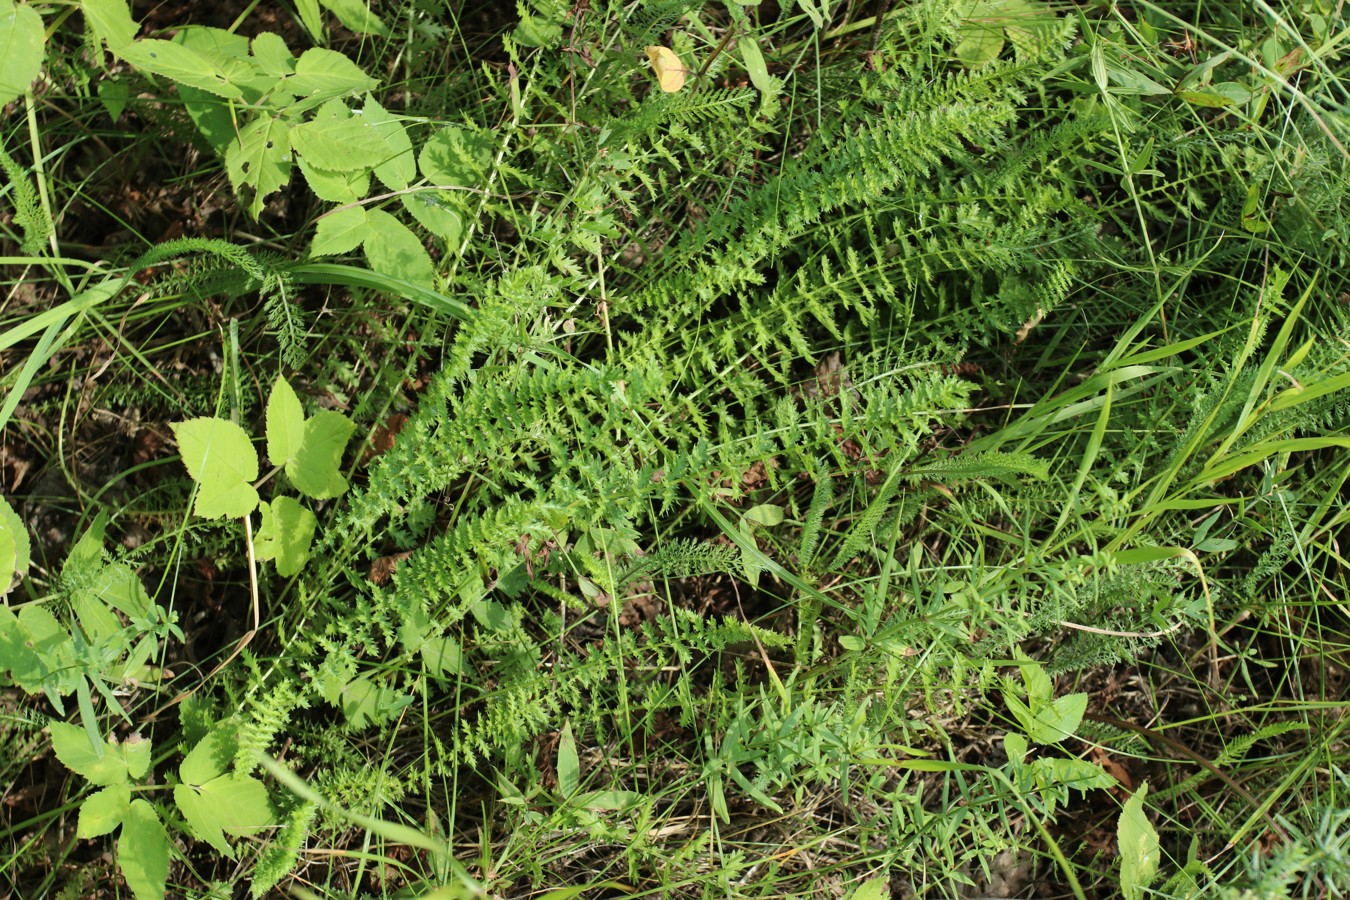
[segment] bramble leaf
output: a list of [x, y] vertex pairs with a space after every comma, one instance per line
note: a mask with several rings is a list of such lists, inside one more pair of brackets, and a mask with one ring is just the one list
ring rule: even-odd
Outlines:
[[169, 837], [153, 808], [146, 800], [137, 799], [132, 802], [124, 819], [118, 847], [118, 861], [128, 885], [138, 900], [159, 900], [165, 896], [169, 857]]
[[170, 425], [178, 441], [181, 457], [191, 476], [199, 485], [194, 513], [204, 518], [232, 517], [241, 518], [250, 514], [258, 507], [259, 496], [251, 482], [257, 479], [259, 467], [257, 455], [246, 432], [237, 425], [224, 419], [203, 417]]
[[10, 0], [0, 0], [0, 106], [24, 94], [41, 72], [45, 34], [41, 16], [28, 5], [16, 5]]
[[85, 799], [81, 804], [77, 825], [77, 837], [87, 839], [109, 834], [117, 828], [128, 813], [131, 796], [130, 787], [124, 783], [106, 787]]
[[317, 168], [304, 156], [298, 156], [296, 162], [307, 183], [315, 195], [326, 201], [343, 204], [354, 203], [367, 195], [370, 185], [370, 168], [345, 171], [335, 171]]
[[299, 572], [308, 558], [317, 523], [316, 517], [310, 510], [291, 497], [282, 496], [261, 505], [262, 523], [255, 541], [255, 550], [260, 560], [275, 559], [278, 575], [289, 577]]

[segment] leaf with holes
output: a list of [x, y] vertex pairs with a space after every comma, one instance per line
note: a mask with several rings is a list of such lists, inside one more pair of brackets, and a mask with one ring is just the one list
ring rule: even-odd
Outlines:
[[232, 186], [238, 195], [248, 190], [252, 195], [248, 208], [251, 216], [257, 219], [267, 196], [278, 190], [289, 182], [291, 175], [289, 126], [280, 119], [264, 116], [240, 130], [238, 137], [229, 144], [226, 150], [226, 166]]

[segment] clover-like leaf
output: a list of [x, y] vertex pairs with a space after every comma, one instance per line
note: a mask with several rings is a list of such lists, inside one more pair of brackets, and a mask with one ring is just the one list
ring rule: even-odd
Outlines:
[[169, 840], [167, 832], [152, 806], [146, 800], [133, 800], [124, 819], [118, 847], [118, 861], [126, 881], [137, 900], [161, 900], [165, 896], [169, 857]]
[[255, 553], [260, 560], [275, 560], [278, 574], [289, 577], [299, 572], [307, 561], [317, 524], [317, 519], [311, 511], [291, 497], [282, 496], [261, 505], [262, 523], [255, 541]]
[[170, 425], [179, 443], [181, 457], [191, 476], [200, 485], [193, 512], [204, 518], [232, 517], [241, 518], [250, 514], [258, 507], [259, 495], [250, 483], [258, 478], [258, 456], [246, 432], [237, 425], [224, 419], [204, 417]]
[[106, 787], [85, 799], [81, 804], [77, 825], [77, 836], [81, 838], [92, 838], [111, 833], [120, 825], [128, 812], [131, 798], [130, 785], [118, 784]]

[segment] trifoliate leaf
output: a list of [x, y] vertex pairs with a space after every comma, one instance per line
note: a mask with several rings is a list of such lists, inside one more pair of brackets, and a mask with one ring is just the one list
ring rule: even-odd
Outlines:
[[255, 541], [255, 552], [260, 560], [275, 560], [278, 574], [284, 577], [291, 577], [302, 569], [309, 556], [317, 521], [313, 513], [291, 497], [282, 496], [261, 505], [262, 523]]
[[87, 839], [109, 834], [119, 826], [129, 810], [131, 794], [130, 785], [111, 785], [91, 795], [82, 802], [77, 823], [77, 837]]
[[170, 425], [178, 441], [181, 457], [191, 476], [200, 485], [194, 512], [204, 518], [232, 517], [241, 518], [250, 514], [258, 507], [259, 495], [250, 483], [258, 478], [258, 458], [246, 433], [237, 425], [224, 419], [204, 417]]
[[169, 857], [169, 837], [153, 808], [146, 800], [137, 799], [132, 802], [124, 819], [118, 847], [118, 861], [126, 882], [138, 900], [161, 900], [165, 896]]

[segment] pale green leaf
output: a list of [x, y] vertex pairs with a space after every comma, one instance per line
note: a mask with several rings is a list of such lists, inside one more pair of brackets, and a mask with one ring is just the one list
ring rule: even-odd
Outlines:
[[64, 722], [53, 721], [47, 725], [56, 757], [68, 768], [98, 786], [124, 784], [128, 781], [128, 769], [126, 757], [117, 751], [114, 745], [107, 743], [97, 750], [91, 745], [89, 736], [84, 729]]
[[96, 37], [106, 42], [115, 55], [122, 46], [128, 44], [134, 39], [139, 27], [133, 20], [127, 0], [81, 0], [80, 9], [86, 22], [92, 29]]
[[379, 724], [391, 718], [414, 701], [411, 696], [400, 692], [386, 683], [377, 684], [363, 677], [358, 677], [347, 684], [342, 690], [340, 705], [350, 727], [360, 730], [370, 724]]
[[739, 38], [738, 45], [741, 55], [752, 84], [762, 93], [769, 94], [774, 92], [767, 66], [757, 41], [753, 36], [746, 35]]
[[886, 900], [892, 896], [887, 878], [874, 878], [860, 885], [847, 896], [845, 900]]
[[200, 786], [178, 785], [173, 790], [174, 800], [194, 836], [205, 841], [228, 858], [235, 858], [234, 851], [223, 834], [248, 834], [269, 827], [275, 820], [265, 786], [254, 778], [224, 774]]
[[435, 285], [435, 273], [433, 264], [421, 242], [409, 229], [388, 213], [381, 210], [371, 210], [368, 214], [369, 233], [364, 244], [367, 259], [372, 269], [379, 273], [411, 282], [416, 285], [431, 288]]
[[116, 829], [128, 812], [131, 798], [130, 785], [118, 784], [106, 787], [86, 798], [81, 804], [77, 824], [77, 838], [88, 839], [108, 834]]
[[169, 858], [169, 837], [153, 808], [146, 800], [137, 799], [132, 802], [124, 819], [118, 847], [118, 862], [127, 883], [137, 900], [161, 900], [165, 897]]
[[336, 172], [347, 172], [360, 169], [372, 169], [394, 156], [394, 150], [383, 137], [382, 133], [362, 117], [348, 117], [324, 116], [297, 126], [291, 131], [291, 145], [310, 165], [319, 169]]
[[200, 485], [194, 512], [204, 518], [230, 517], [241, 518], [253, 512], [260, 501], [257, 492], [250, 483], [258, 478], [258, 458], [246, 433], [238, 425], [223, 419], [204, 417], [170, 425], [178, 441], [181, 457], [191, 476]]
[[384, 139], [390, 149], [391, 155], [374, 168], [375, 175], [390, 190], [398, 191], [408, 187], [417, 174], [416, 161], [411, 142], [402, 123], [385, 110], [373, 97], [367, 97], [361, 114]]
[[184, 783], [194, 787], [198, 787], [226, 773], [238, 748], [236, 731], [233, 727], [226, 725], [215, 728], [199, 741], [185, 757], [179, 767], [179, 776]]
[[495, 148], [494, 142], [486, 137], [459, 126], [447, 126], [436, 133], [425, 143], [419, 155], [418, 164], [423, 176], [434, 185], [454, 185], [471, 186], [480, 183], [491, 164]]
[[25, 93], [40, 73], [44, 55], [43, 49], [45, 37], [41, 16], [28, 5], [16, 5], [10, 0], [0, 0], [0, 107]]
[[295, 458], [303, 441], [305, 416], [300, 399], [288, 382], [279, 375], [270, 392], [265, 421], [268, 459], [273, 466], [285, 466]]
[[275, 33], [263, 32], [253, 38], [251, 46], [252, 54], [261, 70], [270, 75], [280, 78], [292, 75], [296, 69], [296, 59], [291, 53], [284, 39]]
[[261, 505], [262, 523], [255, 541], [255, 551], [260, 560], [275, 560], [278, 574], [289, 577], [299, 572], [307, 561], [317, 524], [316, 516], [292, 497], [282, 496]]
[[29, 693], [46, 692], [62, 696], [72, 692], [82, 677], [75, 667], [75, 650], [70, 634], [43, 605], [31, 604], [22, 607], [16, 617], [6, 606], [0, 605], [0, 671], [9, 669], [13, 683]]
[[1073, 736], [1080, 724], [1088, 703], [1088, 696], [1085, 692], [1067, 695], [1037, 709], [1034, 722], [1028, 732], [1028, 738], [1039, 743], [1057, 743]]
[[379, 18], [371, 12], [368, 0], [321, 0], [323, 6], [335, 15], [343, 25], [352, 31], [361, 34], [371, 34], [386, 38], [389, 34], [389, 30]]
[[296, 0], [295, 7], [300, 16], [302, 24], [316, 43], [324, 43], [324, 29], [318, 0]]
[[369, 193], [370, 183], [370, 169], [366, 168], [347, 171], [333, 171], [316, 168], [303, 156], [297, 156], [296, 162], [312, 192], [320, 199], [339, 204], [349, 204], [357, 202]]
[[560, 736], [557, 754], [557, 776], [559, 793], [565, 798], [573, 796], [580, 786], [580, 763], [574, 736], [569, 723], [564, 723]]
[[776, 526], [784, 520], [785, 515], [782, 507], [771, 504], [762, 504], [747, 510], [743, 515], [744, 519], [763, 526]]
[[401, 195], [400, 199], [403, 205], [423, 227], [445, 240], [448, 246], [457, 249], [461, 239], [463, 227], [460, 213], [453, 207], [449, 192], [428, 190], [420, 190], [414, 193]]
[[364, 207], [354, 206], [328, 213], [319, 219], [311, 249], [311, 256], [315, 257], [348, 253], [360, 246], [367, 236], [367, 215]]
[[130, 98], [130, 88], [126, 81], [113, 79], [105, 77], [98, 82], [98, 92], [99, 98], [110, 118], [115, 122], [119, 119]]
[[1126, 900], [1139, 900], [1155, 879], [1160, 864], [1160, 847], [1158, 834], [1145, 813], [1143, 803], [1149, 787], [1145, 782], [1130, 798], [1123, 807], [1117, 828], [1118, 848], [1121, 865], [1121, 888]]
[[121, 46], [114, 51], [121, 58], [139, 69], [227, 99], [240, 99], [243, 95], [239, 86], [233, 83], [225, 69], [202, 53], [178, 43], [155, 39], [142, 39]]
[[[263, 116], [241, 129], [237, 138], [229, 143], [226, 152], [226, 166], [234, 191], [248, 201], [249, 214], [256, 219], [260, 212], [266, 197], [289, 182], [291, 175], [289, 126], [279, 118]], [[243, 197], [246, 190], [251, 193], [252, 197]]]
[[960, 39], [954, 51], [955, 58], [963, 65], [970, 69], [976, 69], [995, 61], [1002, 51], [1004, 44], [1003, 30], [1000, 26], [968, 21], [959, 30]]
[[296, 73], [289, 81], [287, 88], [298, 96], [314, 101], [346, 96], [372, 89], [378, 84], [377, 80], [367, 75], [344, 54], [321, 48], [310, 48], [300, 57], [296, 65]]
[[341, 456], [356, 425], [336, 411], [320, 410], [305, 422], [301, 444], [295, 456], [286, 466], [286, 473], [298, 490], [307, 496], [316, 499], [324, 499], [339, 496], [347, 490], [347, 483], [340, 470]]
[[8, 592], [13, 582], [13, 575], [21, 576], [27, 571], [30, 560], [31, 548], [29, 534], [21, 518], [6, 499], [0, 496], [0, 597]]

